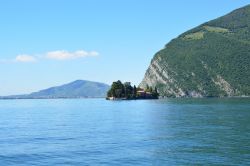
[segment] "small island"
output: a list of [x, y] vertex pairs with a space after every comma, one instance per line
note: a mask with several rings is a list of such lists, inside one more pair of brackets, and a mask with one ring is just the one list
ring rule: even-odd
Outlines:
[[117, 81], [112, 83], [112, 85], [110, 89], [107, 93], [107, 95], [106, 99], [109, 100], [127, 100], [146, 99], [158, 99], [159, 97], [159, 95], [156, 86], [154, 89], [151, 87], [147, 86], [146, 89], [143, 89], [139, 87], [133, 86], [132, 87], [130, 82], [127, 82], [123, 83], [119, 80]]

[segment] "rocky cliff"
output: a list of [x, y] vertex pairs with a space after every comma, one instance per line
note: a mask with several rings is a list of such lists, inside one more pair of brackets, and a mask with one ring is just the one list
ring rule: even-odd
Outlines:
[[236, 96], [250, 96], [250, 5], [236, 10], [222, 17], [205, 23], [182, 34], [168, 43], [163, 49], [156, 53], [150, 65], [145, 74], [144, 78], [139, 86], [144, 88], [148, 85], [153, 87], [157, 87], [162, 96], [171, 97], [213, 97]]

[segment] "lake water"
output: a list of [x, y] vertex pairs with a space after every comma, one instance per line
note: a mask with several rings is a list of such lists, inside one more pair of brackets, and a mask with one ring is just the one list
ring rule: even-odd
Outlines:
[[44, 165], [114, 165], [118, 166], [123, 165], [250, 165], [250, 98], [243, 99], [182, 99], [160, 100], [116, 101], [107, 101], [103, 99], [65, 99], [43, 100], [0, 100], [0, 165], [33, 165], [37, 166]]

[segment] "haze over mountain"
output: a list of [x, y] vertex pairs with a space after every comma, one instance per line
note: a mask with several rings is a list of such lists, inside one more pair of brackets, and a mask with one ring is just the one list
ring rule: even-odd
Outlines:
[[110, 87], [109, 85], [102, 83], [84, 80], [76, 80], [76, 81], [66, 84], [59, 86], [53, 87], [36, 92], [30, 94], [24, 95], [5, 96], [1, 98], [84, 98], [88, 98], [105, 97], [107, 92]]
[[205, 23], [182, 34], [168, 43], [163, 49], [156, 53], [149, 67], [146, 72], [145, 76], [140, 85], [142, 87], [150, 86], [157, 87], [161, 95], [169, 97], [211, 97], [234, 96], [250, 96], [250, 5], [247, 5], [224, 16]]

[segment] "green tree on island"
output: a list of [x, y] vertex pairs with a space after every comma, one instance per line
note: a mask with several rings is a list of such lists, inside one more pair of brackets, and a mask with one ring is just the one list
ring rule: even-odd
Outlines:
[[110, 90], [108, 92], [108, 97], [111, 97], [120, 98], [124, 97], [124, 86], [120, 80], [116, 81], [118, 82], [113, 82], [113, 83]]
[[137, 94], [137, 89], [135, 85], [134, 84], [133, 91], [133, 97], [136, 98]]
[[[110, 89], [107, 93], [107, 99], [111, 99], [109, 98], [116, 99], [157, 99], [159, 95], [156, 87], [155, 87], [154, 91], [152, 87], [147, 86], [146, 90], [142, 90], [141, 88], [138, 89], [135, 85], [132, 87], [130, 82], [125, 82], [124, 84], [119, 80], [117, 81], [112, 83], [112, 85]], [[136, 90], [140, 90], [139, 92]]]

